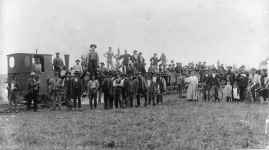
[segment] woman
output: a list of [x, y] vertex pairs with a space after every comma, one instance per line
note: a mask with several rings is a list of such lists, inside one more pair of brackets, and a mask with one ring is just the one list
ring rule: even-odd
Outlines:
[[187, 81], [189, 85], [188, 84], [187, 95], [187, 100], [191, 101], [192, 100], [197, 100], [197, 96], [196, 92], [194, 92], [196, 89], [198, 85], [198, 79], [195, 75], [195, 72], [193, 71], [192, 70], [191, 75], [192, 76], [188, 77]]

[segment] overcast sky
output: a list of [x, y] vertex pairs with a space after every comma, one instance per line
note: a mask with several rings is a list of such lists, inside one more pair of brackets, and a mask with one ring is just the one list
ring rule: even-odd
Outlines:
[[70, 65], [74, 64], [75, 59], [88, 52], [90, 44], [96, 44], [102, 62], [106, 59], [102, 56], [108, 49], [111, 45], [113, 51], [116, 52], [118, 45], [122, 51], [126, 48], [131, 55], [134, 49], [141, 51], [148, 62], [155, 51], [160, 56], [162, 52], [166, 54], [169, 61], [172, 60], [186, 64], [191, 61], [205, 61], [209, 64], [216, 64], [217, 60], [225, 64], [231, 65], [235, 64], [238, 66], [244, 64], [250, 67], [258, 67], [259, 62], [269, 56], [269, 1], [265, 0], [151, 0], [52, 0], [0, 0], [0, 7], [1, 11], [0, 18], [1, 28], [0, 41], [0, 60], [1, 66], [0, 73], [7, 73], [7, 64], [6, 55], [13, 53], [35, 53], [35, 48], [40, 53], [47, 53], [52, 54], [55, 58], [55, 52], [60, 51], [62, 56], [65, 54], [70, 54]]

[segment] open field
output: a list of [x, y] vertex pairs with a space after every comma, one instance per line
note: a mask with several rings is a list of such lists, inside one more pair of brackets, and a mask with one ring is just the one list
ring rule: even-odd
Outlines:
[[222, 102], [218, 103], [210, 102], [189, 102], [184, 99], [180, 99], [175, 95], [166, 95], [163, 105], [146, 107], [112, 110], [103, 111], [103, 105], [98, 106], [98, 110], [88, 110], [89, 105], [83, 105], [84, 112], [53, 111], [52, 113], [49, 109], [41, 109], [41, 112], [27, 112], [23, 110], [18, 114], [0, 114], [0, 123], [1, 127], [0, 138], [0, 149], [14, 148], [25, 149], [107, 149], [111, 148], [122, 149], [221, 149], [252, 148], [265, 148], [268, 142], [264, 134], [266, 118], [269, 112], [267, 103], [262, 104], [228, 103]]

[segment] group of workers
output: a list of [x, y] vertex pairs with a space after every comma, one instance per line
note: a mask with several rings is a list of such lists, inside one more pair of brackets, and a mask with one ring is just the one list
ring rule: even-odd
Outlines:
[[[140, 99], [142, 95], [145, 99], [144, 106], [161, 104], [163, 101], [163, 93], [167, 90], [167, 86], [176, 86], [180, 97], [183, 97], [183, 91], [187, 86], [187, 100], [196, 100], [197, 96], [194, 92], [197, 88], [200, 81], [204, 86], [204, 100], [209, 100], [208, 95], [213, 94], [217, 95], [220, 82], [224, 81], [226, 85], [225, 88], [227, 100], [236, 101], [237, 99], [244, 102], [246, 95], [246, 90], [249, 83], [253, 83], [252, 90], [252, 96], [256, 94], [254, 89], [261, 87], [257, 85], [262, 85], [268, 88], [269, 81], [264, 74], [263, 85], [259, 80], [254, 70], [250, 75], [245, 69], [245, 66], [241, 66], [238, 71], [229, 65], [226, 70], [222, 64], [216, 67], [212, 66], [207, 66], [205, 62], [200, 62], [195, 65], [192, 62], [185, 66], [180, 63], [174, 64], [173, 60], [167, 65], [164, 53], [158, 59], [156, 52], [150, 60], [150, 65], [147, 72], [145, 68], [146, 63], [140, 51], [137, 55], [137, 50], [134, 50], [133, 55], [128, 54], [126, 49], [121, 56], [119, 49], [115, 56], [110, 46], [108, 51], [104, 55], [107, 59], [107, 68], [103, 62], [99, 64], [99, 56], [96, 50], [97, 46], [92, 44], [86, 60], [80, 63], [80, 59], [76, 60], [76, 64], [70, 68], [64, 68], [63, 61], [57, 52], [53, 61], [54, 71], [54, 77], [46, 79], [52, 101], [52, 110], [61, 109], [62, 102], [64, 100], [67, 110], [75, 110], [82, 111], [81, 106], [81, 97], [88, 95], [91, 109], [96, 109], [97, 105], [101, 103], [101, 96], [104, 95], [104, 109], [135, 107], [141, 107]], [[34, 103], [33, 111], [38, 111], [37, 102], [37, 98], [40, 85], [40, 75], [42, 71], [39, 58], [33, 65], [33, 71], [30, 75], [28, 82], [27, 110], [31, 110], [32, 100]], [[16, 98], [16, 94], [20, 89], [19, 84], [16, 80], [16, 76], [12, 76], [12, 80], [8, 83], [9, 99], [9, 113], [11, 110], [12, 101], [15, 105], [15, 112], [18, 112]], [[240, 96], [235, 96], [236, 89]], [[114, 67], [113, 58], [117, 61]], [[171, 76], [175, 76], [175, 80], [171, 80]], [[122, 63], [118, 62], [122, 59]], [[136, 101], [133, 100], [135, 96]], [[73, 104], [71, 101], [73, 98]]]

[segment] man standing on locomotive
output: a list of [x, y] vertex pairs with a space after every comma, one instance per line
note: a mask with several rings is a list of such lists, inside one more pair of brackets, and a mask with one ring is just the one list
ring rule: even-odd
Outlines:
[[92, 77], [93, 73], [94, 74], [96, 78], [97, 76], [97, 69], [99, 62], [99, 56], [97, 52], [94, 50], [98, 47], [94, 44], [93, 44], [91, 45], [90, 46], [91, 50], [89, 56], [88, 61], [89, 59], [89, 63], [88, 67], [89, 65], [88, 72], [90, 72]]
[[28, 80], [28, 94], [27, 109], [28, 111], [31, 110], [31, 104], [33, 99], [34, 103], [34, 110], [35, 112], [39, 111], [37, 109], [37, 99], [38, 91], [38, 87], [40, 84], [40, 82], [36, 80], [36, 76], [34, 72], [33, 71], [30, 75], [30, 78]]
[[154, 72], [158, 72], [158, 62], [159, 62], [162, 60], [157, 58], [157, 54], [155, 52], [154, 55], [150, 60], [151, 64], [152, 63], [154, 70]]
[[47, 80], [47, 84], [52, 86], [49, 88], [51, 88], [52, 102], [53, 107], [52, 111], [55, 110], [56, 110], [56, 104], [58, 107], [60, 111], [61, 109], [61, 100], [60, 96], [62, 87], [62, 81], [59, 77], [59, 73], [57, 72], [54, 73], [54, 78], [50, 79], [49, 78], [48, 76]]
[[112, 71], [114, 69], [113, 58], [113, 56], [116, 60], [117, 58], [114, 54], [111, 47], [109, 47], [109, 51], [106, 52], [103, 56], [107, 58], [106, 62], [107, 60], [107, 68], [109, 71], [109, 66], [110, 64]]
[[8, 88], [7, 86], [8, 94], [9, 105], [8, 109], [9, 108], [7, 112], [7, 113], [11, 112], [12, 102], [15, 104], [15, 112], [18, 113], [17, 104], [17, 97], [19, 90], [20, 92], [20, 87], [18, 82], [16, 80], [16, 76], [14, 75], [12, 75], [12, 79], [9, 83], [8, 81]]
[[59, 77], [61, 77], [61, 70], [63, 66], [63, 61], [59, 56], [59, 52], [56, 53], [56, 58], [53, 59], [54, 72], [58, 72]]

